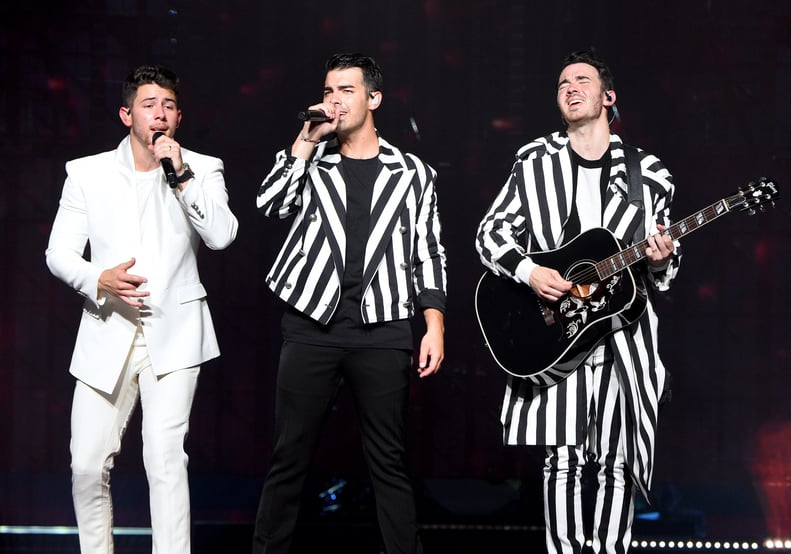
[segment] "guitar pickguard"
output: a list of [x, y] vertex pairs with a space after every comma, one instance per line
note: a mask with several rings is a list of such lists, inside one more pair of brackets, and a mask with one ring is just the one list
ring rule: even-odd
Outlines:
[[[571, 292], [557, 302], [555, 319], [561, 326], [565, 340], [573, 340], [589, 321], [595, 318], [599, 312], [607, 313], [610, 301], [620, 287], [621, 275], [617, 274], [602, 282], [591, 283], [573, 288]], [[580, 289], [585, 290], [586, 294], [579, 294]]]

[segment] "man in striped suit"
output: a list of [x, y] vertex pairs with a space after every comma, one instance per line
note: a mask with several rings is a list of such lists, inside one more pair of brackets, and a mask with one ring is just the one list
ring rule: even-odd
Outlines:
[[[557, 85], [557, 103], [567, 128], [521, 147], [509, 178], [479, 225], [476, 246], [484, 265], [493, 272], [531, 287], [539, 298], [551, 304], [566, 294], [573, 284], [554, 268], [540, 266], [531, 259], [530, 253], [556, 249], [590, 228], [605, 227], [627, 245], [648, 238], [645, 260], [637, 270], [650, 288], [666, 291], [678, 268], [680, 249], [669, 236], [661, 234], [669, 224], [674, 187], [671, 175], [656, 157], [636, 148], [640, 182], [627, 182], [626, 150], [620, 138], [609, 129], [616, 96], [609, 68], [590, 52], [575, 52], [564, 60]], [[607, 336], [567, 378], [550, 384], [510, 376], [501, 413], [506, 445], [546, 445], [544, 480], [546, 535], [548, 552], [579, 553], [586, 542], [583, 523], [581, 474], [583, 465], [589, 461], [597, 466], [598, 482], [590, 543], [595, 552], [626, 552], [629, 546], [634, 509], [635, 486], [646, 496], [651, 480], [658, 407], [667, 376], [657, 348], [657, 317], [649, 294], [646, 311], [632, 324]], [[628, 200], [631, 187], [638, 187], [638, 206]]]
[[446, 300], [446, 256], [440, 238], [434, 170], [412, 154], [404, 154], [377, 135], [373, 115], [382, 103], [382, 74], [374, 59], [358, 54], [336, 54], [327, 61], [323, 100], [308, 109], [323, 114], [322, 121], [306, 121], [289, 150], [280, 152], [258, 192], [257, 206], [266, 216], [294, 217], [293, 225], [266, 279], [272, 291], [287, 304], [282, 323], [283, 342], [277, 379], [275, 438], [271, 465], [265, 481], [255, 527], [253, 553], [287, 553], [296, 522], [303, 486], [325, 417], [341, 384], [349, 385], [358, 409], [365, 458], [368, 464], [376, 500], [378, 520], [387, 553], [421, 553], [412, 488], [406, 469], [405, 428], [413, 345], [409, 318], [419, 309], [425, 318], [426, 332], [420, 343], [417, 374], [424, 378], [438, 371], [444, 356], [444, 316]]

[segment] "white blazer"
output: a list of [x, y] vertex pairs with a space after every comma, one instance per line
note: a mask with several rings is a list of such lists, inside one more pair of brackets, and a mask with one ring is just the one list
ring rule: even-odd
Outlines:
[[[67, 175], [46, 251], [46, 262], [51, 272], [86, 297], [70, 367], [70, 374], [93, 387], [111, 394], [122, 370], [139, 322], [142, 327], [154, 373], [160, 375], [179, 369], [198, 365], [220, 355], [204, 289], [199, 277], [196, 257], [201, 239], [210, 249], [224, 249], [235, 239], [239, 222], [230, 210], [223, 174], [223, 162], [219, 159], [182, 149], [182, 157], [196, 175], [182, 191], [168, 188], [161, 168], [161, 187], [155, 187], [147, 201], [150, 209], [157, 209], [156, 215], [141, 223], [130, 139], [128, 135], [115, 150], [70, 161], [66, 165]], [[142, 308], [134, 308], [111, 296], [98, 300], [97, 287], [100, 273], [133, 257], [137, 263], [127, 271], [149, 279], [141, 288], [150, 291]]]

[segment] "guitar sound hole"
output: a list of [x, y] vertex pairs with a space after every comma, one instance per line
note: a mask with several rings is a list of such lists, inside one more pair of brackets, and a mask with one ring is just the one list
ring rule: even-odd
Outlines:
[[569, 292], [570, 295], [578, 299], [585, 300], [590, 299], [596, 287], [596, 283], [587, 283], [585, 284], [574, 284]]

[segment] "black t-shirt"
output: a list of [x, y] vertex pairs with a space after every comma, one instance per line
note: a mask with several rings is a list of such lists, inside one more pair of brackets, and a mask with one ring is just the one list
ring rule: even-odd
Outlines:
[[413, 349], [410, 320], [402, 320], [364, 325], [361, 312], [363, 293], [363, 274], [365, 249], [370, 230], [370, 216], [374, 183], [381, 167], [378, 157], [367, 159], [354, 159], [343, 156], [340, 166], [346, 186], [346, 260], [341, 286], [341, 297], [337, 308], [329, 324], [325, 326], [289, 306], [282, 319], [282, 330], [284, 339], [292, 341], [318, 345], [352, 347]]

